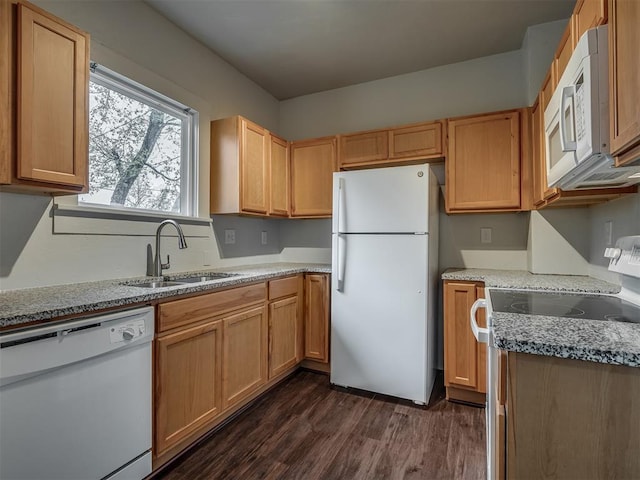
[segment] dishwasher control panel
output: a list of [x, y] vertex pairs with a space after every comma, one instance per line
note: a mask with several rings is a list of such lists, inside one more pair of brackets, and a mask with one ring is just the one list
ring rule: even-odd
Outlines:
[[145, 333], [145, 323], [143, 319], [133, 321], [111, 326], [109, 330], [111, 343], [118, 343], [132, 340], [141, 336]]

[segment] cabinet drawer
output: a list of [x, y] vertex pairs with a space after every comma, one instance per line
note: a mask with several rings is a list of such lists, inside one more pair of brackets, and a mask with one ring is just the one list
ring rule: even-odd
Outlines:
[[269, 300], [272, 300], [288, 296], [294, 295], [298, 293], [298, 276], [289, 277], [275, 280], [268, 281], [268, 296]]
[[225, 313], [250, 304], [266, 300], [266, 283], [261, 283], [202, 295], [195, 297], [178, 300], [158, 305], [158, 333]]

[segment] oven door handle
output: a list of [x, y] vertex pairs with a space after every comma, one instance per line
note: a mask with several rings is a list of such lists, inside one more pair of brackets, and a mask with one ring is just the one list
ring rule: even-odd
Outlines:
[[489, 338], [489, 329], [479, 327], [476, 320], [476, 313], [479, 308], [486, 308], [487, 304], [486, 299], [480, 298], [475, 301], [472, 306], [470, 312], [470, 323], [472, 331], [475, 337], [478, 342], [488, 344]]

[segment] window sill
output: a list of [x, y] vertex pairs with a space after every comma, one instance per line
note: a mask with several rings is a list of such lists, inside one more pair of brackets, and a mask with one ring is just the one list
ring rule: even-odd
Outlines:
[[62, 234], [114, 235], [137, 236], [154, 236], [158, 224], [164, 219], [172, 219], [178, 222], [183, 228], [186, 237], [207, 237], [211, 235], [212, 223], [212, 218], [193, 217], [167, 212], [126, 211], [118, 209], [104, 208], [97, 206], [89, 206], [69, 205], [54, 203], [51, 214], [53, 221], [53, 234]]

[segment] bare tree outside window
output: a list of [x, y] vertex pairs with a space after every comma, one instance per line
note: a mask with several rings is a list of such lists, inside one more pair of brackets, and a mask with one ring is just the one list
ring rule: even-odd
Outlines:
[[191, 184], [181, 177], [188, 171], [183, 163], [190, 160], [185, 158], [185, 125], [187, 118], [179, 112], [175, 115], [171, 115], [172, 108], [155, 108], [152, 101], [146, 102], [139, 96], [119, 88], [110, 88], [109, 82], [91, 80], [89, 94], [90, 105], [89, 124], [89, 192], [79, 197], [80, 202], [107, 205], [117, 207], [184, 213], [181, 203], [185, 196], [182, 190]]

